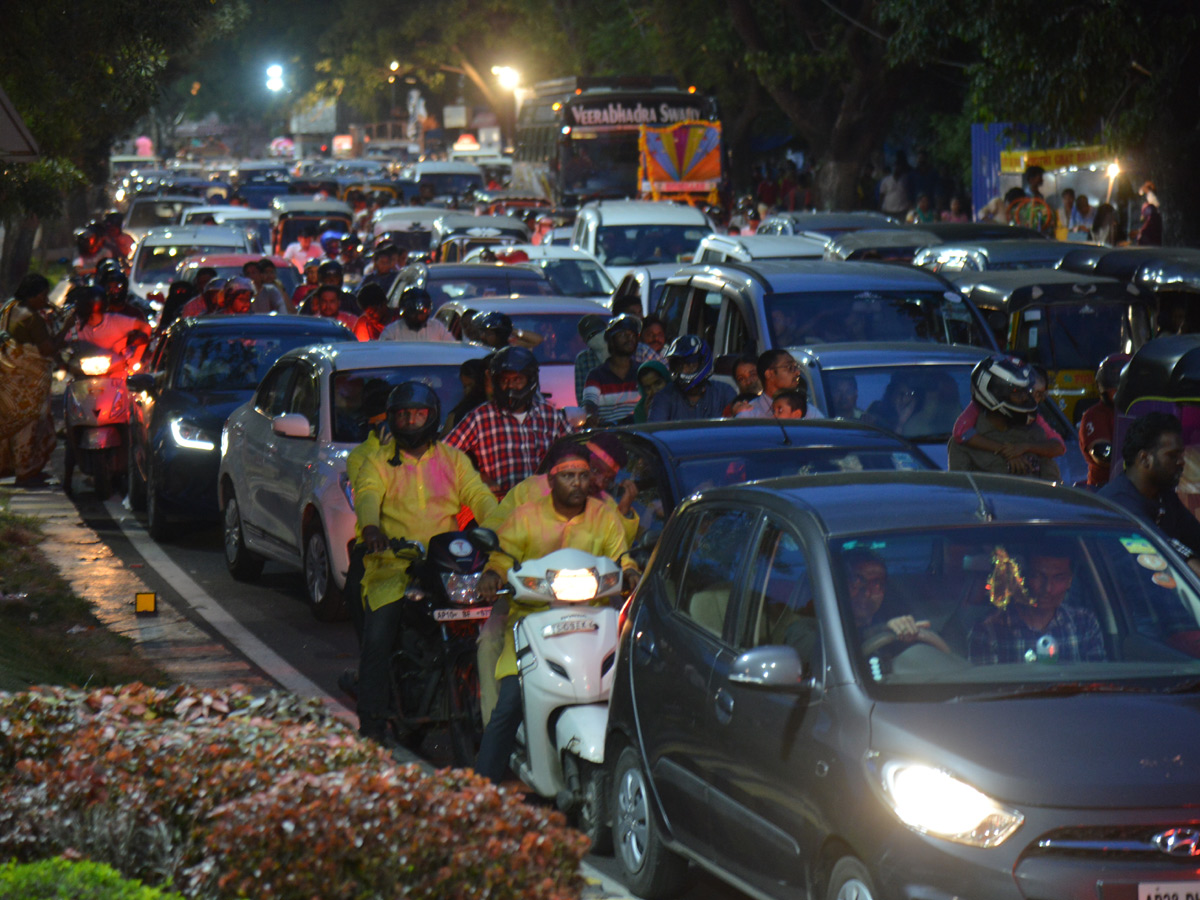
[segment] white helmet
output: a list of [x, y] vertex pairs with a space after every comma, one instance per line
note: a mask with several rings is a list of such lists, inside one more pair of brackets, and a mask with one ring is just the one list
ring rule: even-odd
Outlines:
[[1004, 356], [990, 356], [980, 361], [971, 372], [971, 391], [973, 399], [986, 410], [997, 412], [1008, 418], [1023, 421], [1036, 411], [1037, 405], [1032, 393], [1038, 378], [1030, 365], [1014, 357]]

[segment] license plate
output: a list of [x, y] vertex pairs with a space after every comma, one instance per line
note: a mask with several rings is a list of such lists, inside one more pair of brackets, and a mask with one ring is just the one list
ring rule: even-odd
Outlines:
[[1200, 900], [1200, 880], [1189, 881], [1156, 883], [1139, 883], [1138, 888], [1138, 900]]
[[452, 621], [463, 620], [486, 619], [490, 613], [492, 607], [472, 607], [470, 608], [449, 608], [437, 609], [433, 611], [433, 616], [436, 621]]
[[585, 631], [599, 631], [599, 623], [592, 619], [568, 619], [544, 626], [542, 631], [543, 637], [550, 637]]

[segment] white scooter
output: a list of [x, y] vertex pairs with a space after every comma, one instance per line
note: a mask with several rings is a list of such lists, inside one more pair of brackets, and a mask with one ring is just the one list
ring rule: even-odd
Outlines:
[[507, 575], [513, 603], [529, 605], [547, 604], [547, 608], [530, 613], [513, 624], [514, 637], [525, 716], [509, 766], [539, 794], [554, 801], [592, 841], [594, 850], [604, 849], [611, 839], [606, 808], [608, 792], [603, 779], [604, 746], [610, 693], [613, 685], [618, 638], [618, 612], [613, 604], [621, 599], [622, 573], [618, 562], [577, 550], [565, 549], [514, 566]]
[[66, 435], [64, 465], [64, 490], [70, 496], [75, 466], [93, 479], [97, 496], [106, 499], [112, 492], [114, 484], [125, 474], [130, 413], [129, 394], [126, 385], [126, 374], [139, 368], [139, 364], [130, 360], [130, 353], [117, 353], [83, 340], [72, 345], [67, 367], [71, 380], [65, 391], [64, 419]]

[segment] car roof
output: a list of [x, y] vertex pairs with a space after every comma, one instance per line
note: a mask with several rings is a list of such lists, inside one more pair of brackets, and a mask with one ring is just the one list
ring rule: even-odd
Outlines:
[[862, 229], [845, 233], [829, 241], [828, 248], [834, 252], [850, 252], [872, 248], [921, 247], [943, 243], [942, 238], [932, 232], [919, 230], [915, 228], [893, 228]]
[[404, 168], [410, 169], [418, 176], [426, 174], [482, 174], [480, 167], [472, 163], [460, 161], [425, 161], [413, 164]]
[[613, 430], [647, 438], [666, 450], [673, 458], [708, 457], [723, 451], [732, 452], [775, 449], [787, 447], [847, 447], [914, 450], [914, 446], [894, 433], [860, 423], [829, 419], [818, 419], [783, 422], [772, 419], [729, 419], [647, 423], [621, 427]]
[[403, 365], [414, 366], [449, 365], [457, 367], [466, 360], [482, 358], [485, 353], [477, 346], [447, 342], [370, 341], [366, 342], [351, 341], [344, 343], [312, 346], [294, 349], [283, 356], [297, 356], [328, 361], [335, 370], [344, 370]]
[[211, 214], [220, 215], [232, 219], [270, 219], [270, 214], [269, 210], [228, 205], [200, 205], [190, 207], [185, 214], [190, 216]]
[[693, 225], [709, 227], [709, 223], [702, 212], [692, 207], [665, 201], [598, 200], [589, 202], [580, 211], [594, 210], [599, 212], [603, 225], [608, 226], [633, 225]]
[[148, 229], [139, 246], [177, 245], [181, 244], [200, 243], [219, 246], [223, 244], [233, 247], [244, 247], [246, 243], [245, 236], [236, 229], [220, 225], [173, 225], [157, 226]]
[[680, 268], [673, 278], [693, 277], [699, 275], [714, 275], [746, 285], [758, 280], [768, 293], [805, 293], [827, 291], [905, 290], [914, 288], [946, 291], [948, 285], [930, 272], [910, 267], [882, 265], [878, 263], [855, 261], [793, 260], [757, 260], [751, 263], [726, 262], [694, 265]]
[[1044, 239], [1027, 239], [1005, 240], [992, 240], [949, 242], [942, 243], [935, 248], [935, 252], [939, 253], [951, 250], [960, 250], [980, 253], [990, 261], [1048, 260], [1056, 263], [1069, 252], [1078, 248], [1078, 244]]
[[942, 273], [961, 291], [981, 308], [998, 308], [1006, 303], [1022, 306], [1037, 302], [1061, 301], [1066, 299], [1107, 301], [1122, 300], [1131, 301], [1141, 293], [1137, 287], [1111, 278], [1079, 274], [1062, 270], [1037, 268], [1033, 269], [953, 273]]
[[141, 202], [147, 203], [160, 202], [180, 202], [187, 203], [191, 205], [200, 205], [204, 203], [204, 199], [189, 195], [180, 195], [165, 193], [161, 193], [139, 192], [130, 198], [130, 207]]
[[271, 208], [278, 212], [303, 212], [336, 213], [352, 216], [353, 212], [349, 204], [335, 200], [315, 200], [310, 197], [279, 195], [271, 199]]
[[310, 316], [284, 316], [265, 314], [248, 314], [244, 315], [219, 315], [179, 320], [188, 331], [244, 332], [259, 328], [265, 332], [295, 333], [313, 333], [316, 337], [329, 336], [341, 339], [353, 340], [353, 334], [336, 320]]
[[818, 344], [804, 348], [804, 356], [826, 371], [847, 368], [921, 365], [974, 364], [991, 353], [984, 348], [970, 346], [898, 341], [894, 342], [865, 342]]
[[1126, 528], [1135, 527], [1131, 517], [1087, 492], [1023, 478], [976, 473], [925, 471], [897, 471], [795, 476], [706, 491], [704, 497], [746, 499], [747, 494], [770, 505], [800, 506], [814, 513], [827, 537], [919, 528], [967, 527], [991, 523], [1066, 522]]
[[698, 251], [708, 247], [718, 248], [733, 245], [738, 246], [755, 258], [788, 257], [795, 258], [798, 253], [809, 253], [814, 258], [822, 258], [826, 241], [817, 238], [803, 235], [727, 235], [711, 234], [702, 239]]
[[275, 265], [277, 269], [287, 267], [294, 268], [293, 264], [282, 256], [271, 254], [243, 253], [228, 253], [226, 254], [198, 254], [185, 257], [181, 262], [189, 267], [193, 266], [200, 267], [204, 266], [221, 267], [235, 265], [240, 266], [247, 262], [268, 259]]
[[473, 277], [492, 278], [507, 277], [508, 274], [516, 274], [541, 280], [549, 281], [548, 276], [541, 269], [520, 267], [498, 263], [424, 263], [427, 273], [427, 278], [431, 280], [460, 279]]
[[889, 224], [899, 226], [904, 224], [899, 220], [882, 213], [869, 211], [845, 212], [836, 211], [824, 212], [798, 211], [782, 211], [769, 214], [763, 221], [783, 219], [789, 221], [801, 230], [819, 230], [823, 228], [846, 229], [852, 228], [867, 229], [887, 228]]
[[1200, 256], [1195, 257], [1182, 256], [1169, 258], [1160, 258], [1146, 263], [1137, 269], [1134, 280], [1138, 285], [1155, 290], [1165, 289], [1194, 292], [1200, 291]]
[[543, 244], [537, 245], [524, 243], [507, 245], [504, 249], [504, 254], [512, 254], [518, 252], [525, 252], [531, 261], [543, 259], [570, 259], [598, 263], [593, 255], [585, 251], [573, 248], [564, 244]]
[[438, 309], [457, 308], [479, 310], [493, 310], [511, 314], [601, 314], [607, 316], [610, 312], [608, 307], [598, 302], [588, 299], [566, 296], [542, 296], [518, 297], [483, 297], [455, 299], [442, 304]]
[[529, 234], [529, 228], [523, 221], [517, 218], [508, 216], [477, 216], [471, 213], [466, 213], [451, 211], [439, 216], [436, 221], [443, 230], [479, 228], [488, 228], [519, 232]]

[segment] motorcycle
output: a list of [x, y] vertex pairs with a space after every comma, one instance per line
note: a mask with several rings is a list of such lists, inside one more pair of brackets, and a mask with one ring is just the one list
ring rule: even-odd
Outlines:
[[97, 497], [105, 500], [113, 493], [114, 484], [125, 475], [129, 435], [130, 401], [126, 383], [126, 374], [141, 367], [128, 353], [117, 353], [86, 341], [75, 341], [65, 363], [71, 383], [66, 387], [64, 402], [65, 442], [64, 489], [70, 495], [75, 466], [92, 479]]
[[514, 622], [513, 631], [524, 712], [510, 766], [522, 780], [543, 797], [551, 798], [591, 840], [594, 850], [602, 853], [611, 840], [606, 807], [608, 794], [603, 763], [609, 697], [613, 683], [618, 642], [618, 611], [615, 605], [622, 599], [622, 573], [619, 562], [573, 549], [561, 549], [540, 558], [514, 564], [501, 591], [510, 595], [514, 604], [543, 607]]
[[490, 613], [492, 606], [481, 601], [475, 587], [488, 559], [487, 553], [474, 545], [465, 532], [446, 532], [432, 537], [427, 551], [421, 543], [393, 539], [389, 544], [397, 558], [411, 558], [410, 581], [402, 601], [402, 623], [394, 646], [391, 665], [392, 693], [396, 707], [390, 719], [397, 740], [411, 748], [418, 749], [430, 730], [448, 728], [454, 763], [458, 766], [472, 765], [482, 732], [476, 646], [480, 628]]

